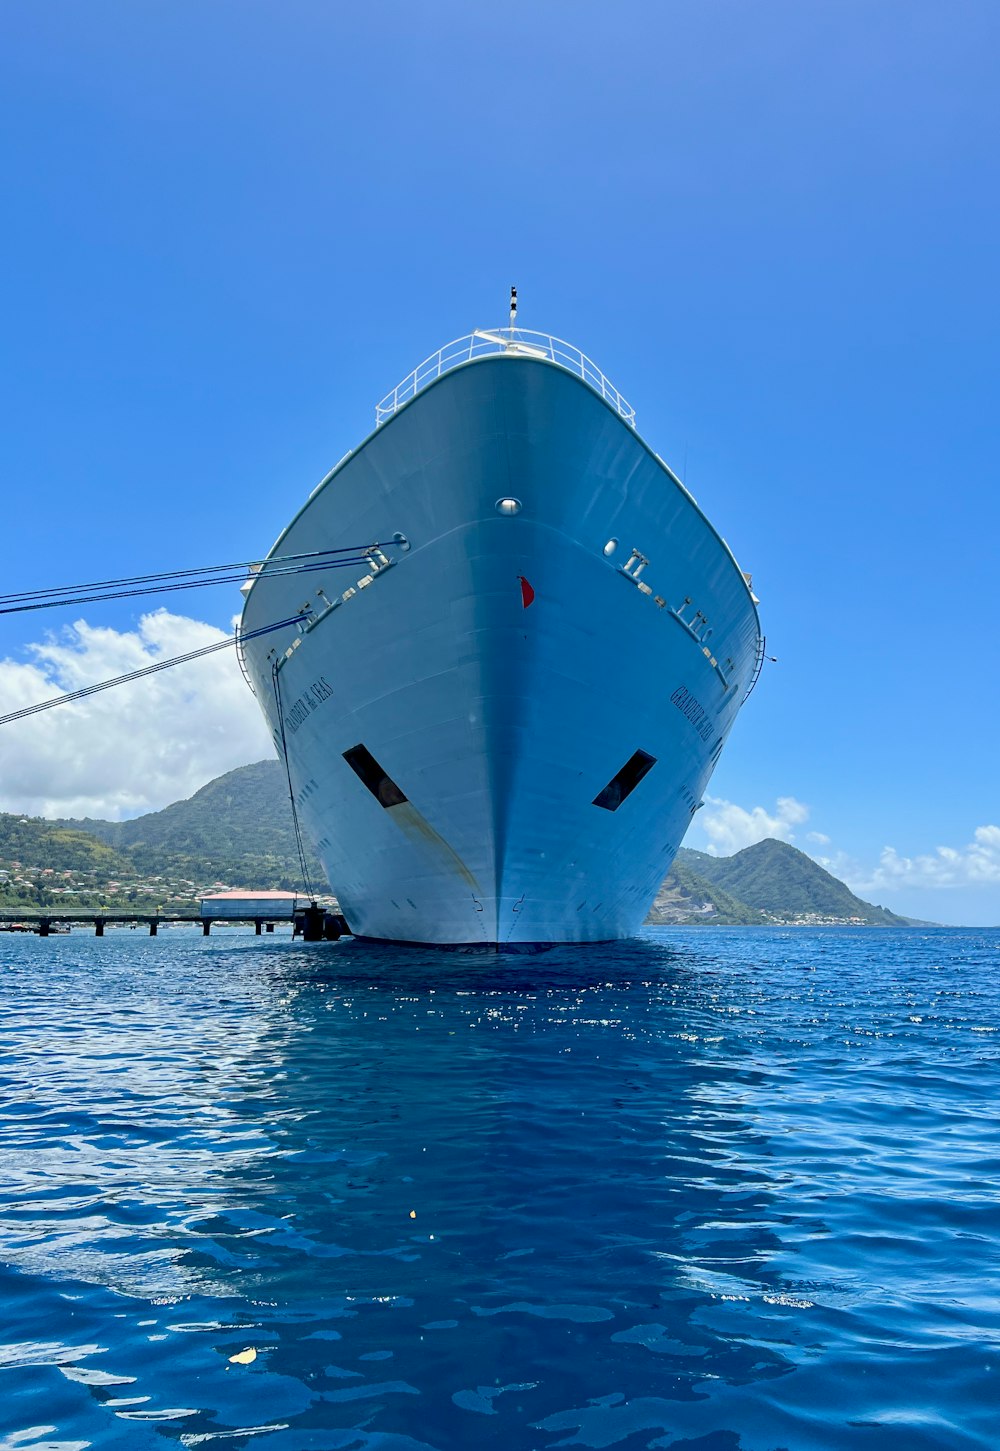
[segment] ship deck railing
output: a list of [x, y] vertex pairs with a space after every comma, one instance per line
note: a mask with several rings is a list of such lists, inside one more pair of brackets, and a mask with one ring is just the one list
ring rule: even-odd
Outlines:
[[630, 427], [635, 427], [635, 411], [593, 361], [573, 345], [547, 334], [522, 329], [502, 328], [476, 330], [443, 346], [416, 367], [376, 407], [376, 427], [385, 422], [423, 389], [447, 372], [483, 357], [498, 355], [532, 357], [551, 362], [579, 377], [608, 403]]
[[760, 677], [765, 658], [766, 644], [766, 637], [762, 634], [758, 634], [755, 660], [750, 681], [741, 701], [741, 708], [752, 693]]
[[[239, 667], [244, 679], [252, 694], [256, 697], [256, 690], [247, 665], [245, 655], [245, 647], [241, 628], [237, 627], [235, 634], [235, 651]], [[256, 569], [251, 576], [248, 582], [252, 583], [256, 576]]]

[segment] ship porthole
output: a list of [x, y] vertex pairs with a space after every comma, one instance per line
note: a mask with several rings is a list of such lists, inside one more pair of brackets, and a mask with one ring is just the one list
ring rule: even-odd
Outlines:
[[617, 548], [619, 540], [613, 537], [608, 540], [604, 547], [603, 552], [606, 557], [613, 555]]
[[522, 507], [521, 503], [518, 499], [511, 497], [502, 497], [496, 501], [496, 509], [499, 514], [503, 516], [513, 516], [519, 513]]

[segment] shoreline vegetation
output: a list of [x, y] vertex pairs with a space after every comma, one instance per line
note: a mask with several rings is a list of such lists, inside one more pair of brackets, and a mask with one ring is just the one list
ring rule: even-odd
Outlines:
[[[303, 890], [284, 773], [276, 759], [241, 767], [211, 781], [186, 800], [129, 821], [113, 822], [87, 818], [52, 820], [0, 812], [0, 913], [51, 911], [91, 918], [102, 909], [147, 913], [197, 911], [201, 895], [226, 889]], [[675, 925], [792, 925], [899, 926], [926, 925], [863, 901], [807, 855], [788, 844], [769, 838], [725, 859], [682, 847], [654, 902], [647, 923]], [[310, 854], [307, 863], [313, 888], [324, 897], [330, 892], [320, 863]]]

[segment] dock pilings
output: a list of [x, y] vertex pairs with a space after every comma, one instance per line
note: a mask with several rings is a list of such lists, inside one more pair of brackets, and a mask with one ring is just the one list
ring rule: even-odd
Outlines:
[[[0, 931], [33, 932], [42, 937], [65, 934], [71, 927], [93, 926], [95, 937], [103, 938], [109, 925], [136, 927], [147, 925], [150, 937], [158, 937], [159, 925], [193, 924], [200, 923], [203, 936], [209, 937], [213, 922], [253, 923], [255, 936], [274, 933], [276, 922], [290, 919], [257, 916], [242, 918], [214, 918], [197, 914], [104, 912], [94, 915], [56, 913], [46, 911], [39, 913], [0, 913]], [[352, 934], [345, 917], [314, 902], [304, 909], [297, 911], [291, 921], [294, 937], [301, 936], [305, 942], [334, 941]]]

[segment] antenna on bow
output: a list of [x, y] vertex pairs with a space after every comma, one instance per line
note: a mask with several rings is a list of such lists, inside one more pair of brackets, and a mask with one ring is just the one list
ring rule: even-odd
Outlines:
[[513, 332], [515, 325], [517, 310], [517, 290], [516, 286], [511, 286], [510, 293], [510, 328]]

